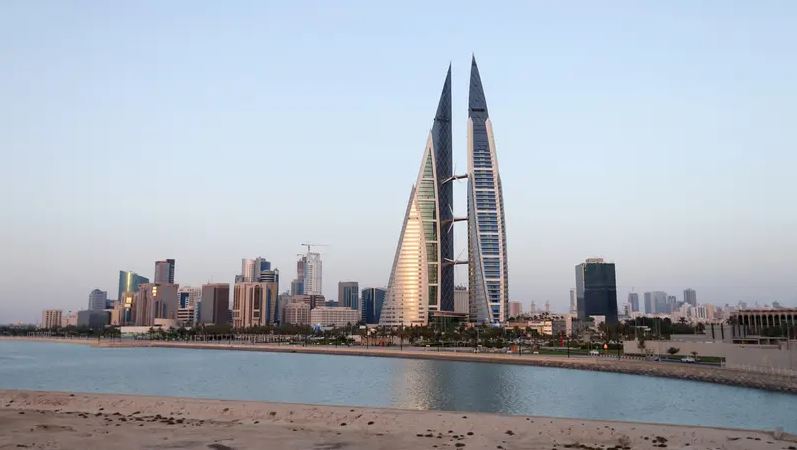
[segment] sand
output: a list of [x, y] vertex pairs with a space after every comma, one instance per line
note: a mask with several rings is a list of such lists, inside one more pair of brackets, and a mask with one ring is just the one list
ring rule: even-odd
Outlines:
[[758, 431], [537, 417], [507, 416], [490, 414], [324, 406], [278, 403], [208, 400], [141, 396], [0, 390], [0, 448], [94, 449], [162, 448], [179, 449], [414, 449], [612, 449], [626, 448], [637, 449], [797, 449], [797, 440], [794, 436]]

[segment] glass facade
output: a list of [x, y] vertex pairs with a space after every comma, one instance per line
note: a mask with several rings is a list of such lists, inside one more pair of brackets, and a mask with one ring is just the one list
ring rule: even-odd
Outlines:
[[584, 319], [590, 316], [605, 316], [606, 324], [615, 325], [618, 321], [615, 272], [615, 265], [611, 263], [606, 263], [599, 259], [587, 261], [576, 266], [576, 286], [578, 319]]
[[469, 93], [468, 148], [468, 198], [469, 302], [470, 320], [481, 323], [490, 322], [504, 322], [508, 317], [508, 279], [505, 225], [501, 182], [499, 174], [492, 128], [478, 68], [474, 58], [472, 62]]
[[389, 281], [384, 305], [379, 323], [390, 326], [427, 324], [430, 310], [454, 310], [453, 231], [451, 225], [453, 218], [452, 187], [450, 181], [452, 172], [451, 129], [451, 71], [449, 67], [432, 129], [428, 138], [417, 180], [411, 191]]

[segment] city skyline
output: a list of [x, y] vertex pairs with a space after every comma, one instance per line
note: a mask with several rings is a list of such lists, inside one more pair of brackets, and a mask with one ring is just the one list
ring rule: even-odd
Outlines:
[[[695, 288], [701, 303], [772, 302], [797, 305], [797, 291], [790, 268], [797, 264], [797, 209], [788, 207], [796, 193], [791, 178], [797, 134], [785, 118], [797, 115], [793, 80], [797, 67], [791, 57], [797, 39], [784, 11], [763, 4], [737, 6], [733, 13], [703, 4], [685, 11], [663, 4], [618, 9], [589, 5], [578, 11], [559, 5], [497, 5], [489, 10], [467, 5], [455, 12], [434, 4], [424, 16], [363, 5], [355, 11], [320, 5], [308, 16], [292, 6], [253, 6], [249, 14], [235, 14], [215, 6], [131, 5], [122, 12], [99, 5], [52, 6], [59, 13], [43, 16], [24, 3], [0, 5], [0, 50], [17, 70], [1, 73], [0, 144], [7, 162], [0, 170], [4, 231], [0, 236], [0, 322], [38, 321], [44, 308], [82, 309], [92, 288], [116, 294], [118, 271], [133, 271], [154, 281], [153, 261], [167, 257], [178, 260], [175, 283], [197, 286], [210, 281], [232, 283], [243, 256], [262, 255], [284, 273], [280, 291], [288, 289], [300, 243], [310, 239], [331, 244], [323, 249], [325, 294], [335, 292], [338, 280], [358, 280], [361, 287], [386, 287], [406, 195], [406, 174], [417, 170], [417, 152], [429, 120], [429, 99], [439, 94], [439, 77], [450, 59], [456, 74], [466, 74], [471, 51], [490, 75], [484, 81], [496, 127], [507, 216], [510, 299], [566, 310], [574, 263], [596, 256], [616, 263], [619, 302], [631, 291], [676, 293]], [[466, 115], [462, 95], [453, 96], [453, 172], [464, 172]], [[465, 182], [454, 183], [454, 205], [465, 205]], [[64, 266], [42, 278], [41, 261], [57, 261]], [[457, 230], [454, 255], [466, 247], [464, 230]], [[454, 92], [464, 93], [466, 76], [452, 78]], [[455, 284], [467, 284], [467, 274], [457, 269]], [[278, 194], [252, 196], [258, 186]], [[477, 42], [470, 33], [478, 26], [485, 31]], [[364, 213], [342, 216], [343, 208]]]

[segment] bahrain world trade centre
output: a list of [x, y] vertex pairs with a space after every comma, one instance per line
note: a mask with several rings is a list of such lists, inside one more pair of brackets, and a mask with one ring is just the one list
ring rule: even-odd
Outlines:
[[[451, 68], [448, 69], [432, 126], [426, 141], [417, 178], [411, 189], [397, 246], [380, 323], [386, 326], [426, 325], [434, 314], [454, 313], [454, 265], [468, 264], [469, 304], [469, 320], [479, 323], [497, 323], [505, 321], [508, 315], [508, 280], [503, 199], [492, 127], [479, 72], [474, 58], [471, 66], [467, 131], [468, 174], [460, 175], [453, 174], [451, 111]], [[468, 259], [464, 261], [454, 260], [454, 226], [455, 221], [468, 221]], [[453, 215], [453, 180], [467, 178], [467, 217], [459, 218]]]

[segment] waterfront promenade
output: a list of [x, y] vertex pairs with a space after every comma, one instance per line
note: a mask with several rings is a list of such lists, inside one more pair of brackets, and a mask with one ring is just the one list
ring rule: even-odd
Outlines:
[[211, 342], [156, 341], [142, 340], [115, 340], [40, 338], [22, 338], [2, 337], [8, 339], [88, 344], [105, 347], [147, 347], [203, 349], [318, 354], [425, 359], [528, 365], [632, 374], [717, 383], [797, 394], [797, 377], [745, 371], [720, 367], [630, 359], [618, 359], [610, 356], [600, 357], [576, 356], [571, 357], [546, 355], [494, 353], [475, 353], [469, 348], [461, 348], [457, 351], [405, 346], [377, 347], [353, 346], [266, 344], [252, 344], [233, 341]]
[[728, 450], [795, 449], [795, 436], [772, 430], [762, 431], [544, 417], [511, 416], [466, 412], [418, 411], [392, 409], [239, 401], [212, 400], [122, 395], [0, 390], [0, 448], [102, 448], [108, 450], [136, 448], [212, 449], [219, 450], [262, 448], [297, 449], [346, 449], [350, 450], [443, 448], [458, 449], [543, 449], [572, 448], [589, 449], [720, 448]]

